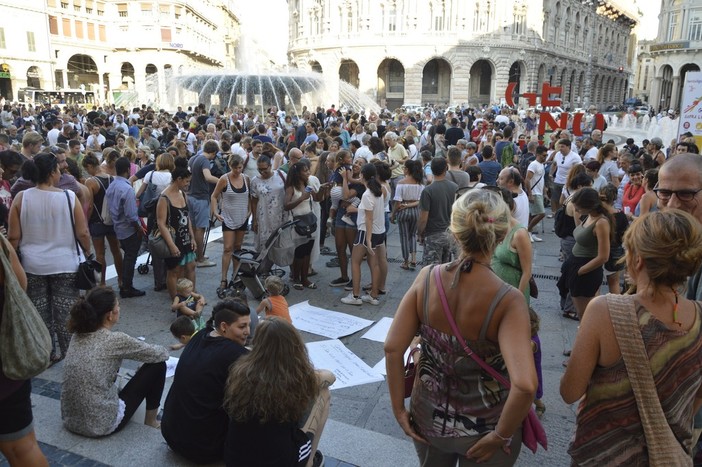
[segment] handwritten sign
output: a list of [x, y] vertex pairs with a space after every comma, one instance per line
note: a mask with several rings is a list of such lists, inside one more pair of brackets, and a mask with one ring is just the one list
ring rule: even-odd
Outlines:
[[336, 377], [336, 381], [329, 389], [339, 389], [364, 384], [380, 382], [384, 380], [383, 376], [368, 365], [342, 344], [340, 340], [330, 340], [310, 343], [306, 344], [311, 361], [316, 369], [325, 369], [331, 371]]
[[356, 317], [351, 315], [324, 309], [310, 305], [308, 301], [296, 304], [290, 307], [289, 311], [294, 326], [299, 330], [335, 339], [353, 334], [373, 324], [373, 321]]

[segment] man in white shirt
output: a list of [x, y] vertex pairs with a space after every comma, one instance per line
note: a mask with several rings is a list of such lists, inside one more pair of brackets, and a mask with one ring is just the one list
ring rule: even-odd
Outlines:
[[354, 162], [357, 158], [363, 158], [367, 161], [370, 161], [373, 157], [372, 153], [368, 146], [368, 143], [372, 135], [364, 134], [362, 141], [354, 140], [351, 141], [356, 141], [361, 144], [359, 148], [353, 153], [353, 158]]
[[497, 185], [502, 188], [506, 188], [516, 196], [513, 196], [515, 205], [515, 209], [512, 216], [523, 226], [528, 226], [529, 222], [529, 200], [527, 194], [522, 188], [522, 184], [523, 180], [517, 168], [513, 167], [507, 167], [500, 172], [497, 181]]
[[88, 137], [86, 143], [86, 149], [89, 151], [95, 151], [102, 152], [102, 145], [105, 143], [106, 139], [100, 132], [100, 127], [95, 125], [90, 129], [91, 133]]
[[545, 211], [543, 199], [545, 170], [544, 163], [548, 150], [546, 146], [540, 145], [535, 149], [535, 160], [530, 163], [527, 169], [526, 180], [526, 187], [528, 187], [529, 211], [530, 218], [528, 228], [532, 241], [540, 242], [543, 240], [532, 233], [532, 231], [536, 226], [545, 216]]
[[121, 128], [124, 134], [128, 136], [129, 132], [128, 127], [126, 123], [124, 123], [124, 119], [123, 115], [119, 114], [117, 114], [114, 121], [113, 125], [116, 130]]
[[47, 136], [47, 140], [50, 146], [55, 146], [58, 142], [58, 138], [61, 132], [61, 128], [63, 127], [63, 121], [56, 119], [51, 123], [52, 129], [48, 131]]
[[583, 159], [583, 163], [586, 163], [590, 161], [595, 161], [597, 158], [598, 149], [595, 147], [593, 139], [588, 137], [583, 140], [583, 147], [585, 151]]
[[553, 155], [551, 169], [551, 173], [554, 177], [553, 188], [551, 192], [551, 209], [554, 214], [560, 207], [560, 199], [566, 180], [569, 171], [574, 165], [582, 163], [580, 156], [571, 150], [571, 141], [567, 139], [563, 138], [557, 142], [556, 146], [557, 152]]

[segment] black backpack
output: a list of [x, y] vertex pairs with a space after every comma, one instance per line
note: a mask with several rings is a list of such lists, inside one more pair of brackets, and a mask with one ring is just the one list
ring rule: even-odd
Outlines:
[[534, 161], [537, 157], [533, 154], [525, 153], [521, 156], [518, 167], [523, 179], [526, 180], [527, 173], [529, 164]]
[[554, 217], [554, 228], [556, 235], [560, 238], [565, 238], [573, 235], [575, 228], [575, 219], [571, 217], [566, 214], [566, 208], [568, 201], [568, 200], [555, 212]]

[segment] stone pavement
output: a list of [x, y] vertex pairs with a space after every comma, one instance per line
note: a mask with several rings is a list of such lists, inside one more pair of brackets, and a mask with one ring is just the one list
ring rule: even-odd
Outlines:
[[[169, 451], [159, 431], [142, 425], [143, 410], [137, 413], [128, 427], [118, 434], [100, 439], [88, 439], [68, 433], [61, 425], [59, 396], [62, 377], [62, 364], [56, 364], [33, 381], [33, 402], [37, 436], [52, 465], [104, 465], [133, 466], [191, 465]], [[392, 414], [385, 381], [332, 391], [330, 416], [320, 443], [320, 448], [325, 454], [327, 467], [348, 466], [377, 467], [417, 465], [413, 446], [398, 426]], [[547, 409], [543, 419], [549, 442], [549, 452], [539, 450], [536, 455], [522, 449], [517, 466], [569, 465], [567, 446], [574, 429], [575, 406], [564, 404], [559, 395], [559, 382], [563, 372], [563, 351], [571, 347], [578, 323], [561, 317], [558, 295], [555, 282], [560, 273], [559, 240], [551, 231], [553, 222], [547, 218], [539, 228], [543, 243], [534, 243], [534, 273], [541, 295], [531, 303], [542, 319], [540, 335], [543, 347], [544, 401]], [[400, 300], [417, 274], [399, 268], [400, 249], [396, 225], [390, 227], [388, 251], [390, 262], [387, 283], [388, 294], [381, 299], [379, 307], [367, 304], [357, 307], [342, 304], [339, 299], [349, 293], [340, 288], [329, 287], [328, 282], [339, 276], [338, 269], [324, 266], [331, 256], [321, 256], [314, 266], [319, 275], [313, 277], [320, 287], [316, 290], [290, 291], [287, 300], [291, 305], [307, 299], [314, 305], [376, 321], [383, 317], [392, 317]], [[153, 292], [153, 277], [149, 275], [135, 275], [135, 286], [148, 291], [146, 297], [121, 300], [121, 319], [116, 329], [134, 336], [142, 336], [148, 342], [166, 345], [174, 343], [168, 329], [173, 317], [166, 292]], [[383, 358], [383, 343], [360, 339], [365, 330], [340, 340], [371, 367]], [[220, 277], [220, 267], [197, 269], [198, 289], [209, 300], [206, 315], [217, 300], [215, 293]], [[221, 239], [208, 244], [208, 255], [217, 262], [222, 250]], [[615, 137], [620, 146], [628, 135], [607, 132], [604, 138]], [[134, 372], [136, 362], [124, 361], [122, 373]], [[319, 341], [326, 338], [302, 332], [305, 342]], [[167, 379], [164, 398], [173, 379]], [[116, 287], [116, 280], [112, 279], [108, 284]], [[0, 466], [7, 465], [0, 455]], [[368, 278], [368, 272], [364, 265], [364, 278]], [[252, 238], [249, 233], [245, 243], [250, 243]], [[633, 135], [640, 142], [643, 136]], [[333, 248], [333, 239], [326, 244]]]

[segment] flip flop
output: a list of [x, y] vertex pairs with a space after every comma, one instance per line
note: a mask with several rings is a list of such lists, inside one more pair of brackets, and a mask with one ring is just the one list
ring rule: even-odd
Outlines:
[[306, 287], [306, 288], [311, 289], [317, 289], [317, 287], [316, 283], [312, 282], [310, 282]]
[[304, 290], [304, 288], [303, 284], [299, 283], [296, 283], [292, 285], [295, 290]]
[[562, 314], [563, 317], [576, 321], [580, 321], [579, 316], [578, 318], [577, 312], [573, 311], [567, 311], [569, 312], [564, 311]]

